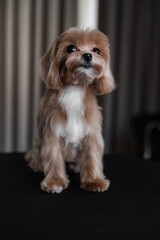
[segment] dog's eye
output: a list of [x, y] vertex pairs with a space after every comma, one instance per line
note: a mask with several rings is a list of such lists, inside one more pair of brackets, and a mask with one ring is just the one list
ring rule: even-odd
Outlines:
[[77, 51], [77, 47], [74, 45], [69, 45], [67, 48], [67, 52], [70, 53], [76, 52]]
[[93, 48], [93, 52], [95, 52], [95, 53], [100, 55], [100, 50], [97, 48]]

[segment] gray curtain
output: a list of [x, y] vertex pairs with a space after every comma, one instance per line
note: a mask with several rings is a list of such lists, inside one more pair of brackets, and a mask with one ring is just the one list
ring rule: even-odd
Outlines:
[[[136, 154], [134, 138], [130, 123], [133, 116], [147, 112], [160, 112], [160, 81], [159, 77], [160, 39], [160, 0], [99, 0], [99, 29], [109, 36], [111, 47], [111, 55], [112, 59], [111, 66], [118, 87], [114, 92], [102, 97], [99, 97], [99, 101], [103, 108], [103, 131], [107, 153], [126, 154]], [[71, 26], [77, 25], [77, 0], [0, 0], [0, 151], [6, 152], [11, 151], [25, 151], [31, 146], [32, 142], [36, 112], [40, 98], [43, 94], [44, 86], [39, 79], [38, 70], [39, 59], [56, 36]]]
[[36, 113], [39, 101], [44, 89], [44, 86], [39, 78], [38, 69], [39, 60], [47, 48], [58, 35], [69, 27], [77, 25], [77, 0], [0, 0], [0, 152], [17, 151], [26, 151], [31, 146], [33, 136]]
[[160, 112], [160, 39], [160, 0], [99, 0], [99, 29], [101, 30], [109, 36], [111, 47], [112, 67], [113, 73], [117, 82], [117, 88], [115, 92], [103, 97], [100, 101], [104, 109], [103, 113], [104, 117], [103, 127], [104, 129], [104, 136], [106, 144], [106, 151], [111, 153], [136, 155], [136, 144], [133, 131], [131, 128], [131, 119], [135, 116], [146, 113], [151, 113]]

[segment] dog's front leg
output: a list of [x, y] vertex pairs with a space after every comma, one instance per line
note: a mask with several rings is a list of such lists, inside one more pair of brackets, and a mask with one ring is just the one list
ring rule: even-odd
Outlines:
[[45, 177], [43, 181], [41, 183], [41, 189], [45, 191], [54, 193], [55, 192], [59, 193], [60, 192], [64, 189], [67, 188], [69, 182], [67, 178], [66, 172], [65, 165], [62, 154], [62, 147], [59, 142], [59, 140], [55, 138], [49, 141], [48, 140], [43, 142], [42, 148], [41, 151], [41, 156], [43, 164], [44, 171]]
[[110, 182], [109, 180], [105, 179], [104, 175], [103, 174], [103, 166], [102, 162], [103, 150], [103, 140], [100, 132], [96, 133], [98, 134], [87, 136], [83, 141], [82, 146], [82, 150], [80, 158], [80, 166], [81, 184], [81, 188], [87, 191], [104, 191], [108, 189]]

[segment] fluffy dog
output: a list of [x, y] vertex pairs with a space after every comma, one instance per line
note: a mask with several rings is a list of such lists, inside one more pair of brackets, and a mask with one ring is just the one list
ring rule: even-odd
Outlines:
[[101, 109], [97, 104], [96, 95], [101, 95], [112, 91], [115, 86], [113, 77], [110, 68], [110, 59], [109, 42], [107, 36], [97, 30], [84, 30], [72, 28], [63, 33], [56, 39], [51, 47], [40, 60], [41, 76], [47, 87], [45, 94], [41, 100], [38, 112], [37, 123], [33, 147], [26, 155], [26, 159], [30, 167], [35, 171], [44, 171], [45, 179], [41, 183], [41, 189], [48, 192], [59, 193], [68, 186], [69, 182], [66, 172], [65, 162], [70, 162], [72, 168], [76, 172], [80, 172], [81, 184], [81, 188], [88, 191], [105, 191], [109, 186], [110, 181], [104, 178], [102, 160], [104, 144], [101, 132], [101, 121], [102, 123]]

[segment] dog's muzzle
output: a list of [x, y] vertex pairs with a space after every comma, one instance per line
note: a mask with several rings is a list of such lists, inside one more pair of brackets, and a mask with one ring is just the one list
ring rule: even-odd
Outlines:
[[92, 67], [92, 63], [91, 65], [92, 59], [92, 54], [90, 53], [84, 53], [82, 56], [82, 60], [84, 61], [83, 66], [84, 68], [88, 68]]

